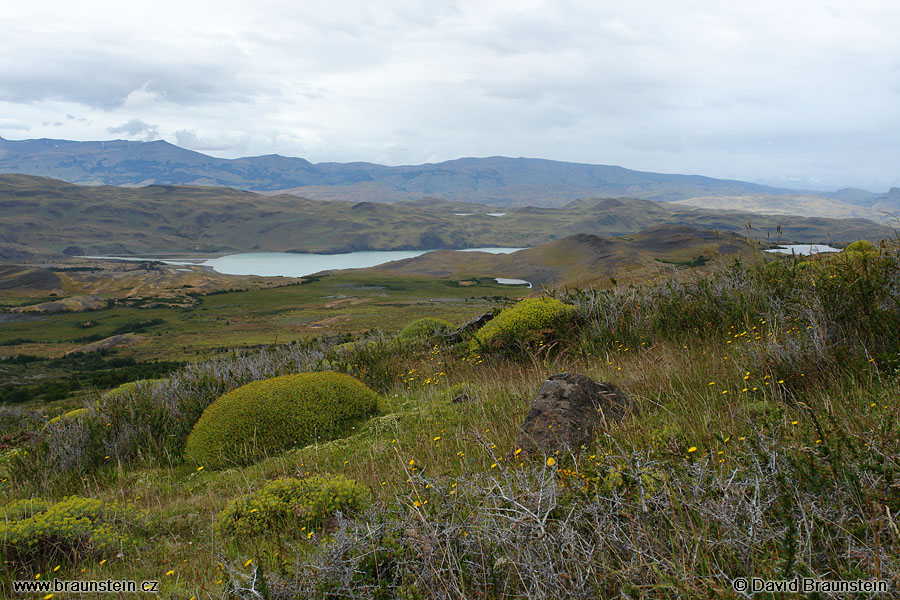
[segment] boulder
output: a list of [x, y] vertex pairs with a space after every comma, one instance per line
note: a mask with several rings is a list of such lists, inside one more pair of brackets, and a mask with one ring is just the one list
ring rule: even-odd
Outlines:
[[466, 339], [466, 335], [475, 331], [481, 328], [488, 322], [494, 318], [494, 313], [486, 313], [469, 321], [454, 331], [445, 335], [444, 338], [447, 343], [453, 344], [461, 342]]
[[589, 445], [601, 431], [604, 424], [621, 420], [631, 405], [631, 399], [614, 384], [594, 381], [586, 376], [573, 373], [562, 373], [552, 376], [543, 383], [537, 397], [532, 403], [516, 439], [516, 446], [526, 453], [536, 453], [551, 454], [556, 451], [577, 451], [583, 446]]

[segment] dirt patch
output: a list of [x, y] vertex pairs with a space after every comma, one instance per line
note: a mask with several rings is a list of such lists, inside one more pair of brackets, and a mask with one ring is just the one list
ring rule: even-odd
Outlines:
[[351, 306], [359, 304], [365, 302], [367, 298], [353, 297], [349, 297], [331, 302], [324, 305], [324, 308], [335, 308], [341, 306]]
[[329, 325], [333, 324], [338, 321], [345, 318], [345, 317], [341, 315], [339, 316], [329, 317], [312, 323], [307, 326], [308, 329], [322, 329]]

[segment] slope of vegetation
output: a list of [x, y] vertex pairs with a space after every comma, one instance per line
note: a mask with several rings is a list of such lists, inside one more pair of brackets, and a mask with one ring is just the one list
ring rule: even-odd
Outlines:
[[[900, 254], [894, 243], [869, 252], [852, 251], [817, 260], [786, 258], [770, 263], [735, 262], [708, 274], [607, 290], [558, 292], [555, 300], [573, 307], [567, 327], [547, 328], [544, 335], [470, 353], [468, 344], [411, 343], [376, 334], [336, 351], [336, 341], [309, 341], [235, 353], [184, 367], [169, 378], [101, 399], [78, 418], [48, 425], [0, 458], [3, 504], [38, 497], [45, 507], [74, 494], [110, 505], [131, 503], [146, 512], [128, 544], [101, 554], [59, 556], [36, 553], [6, 558], [4, 580], [41, 577], [159, 579], [166, 598], [458, 598], [737, 597], [730, 584], [735, 577], [851, 579], [880, 579], [900, 586], [900, 486], [896, 485], [900, 455]], [[383, 395], [377, 415], [343, 438], [288, 450], [274, 449], [253, 464], [215, 472], [185, 458], [186, 436], [207, 406], [232, 389], [282, 374], [340, 371], [358, 379]], [[513, 442], [531, 399], [547, 375], [569, 370], [618, 384], [635, 400], [633, 412], [578, 453], [522, 458]], [[331, 481], [338, 476], [348, 501], [321, 504], [301, 526], [293, 515], [310, 501], [297, 484], [270, 484], [276, 480]], [[267, 493], [286, 507], [252, 535], [236, 539], [222, 528], [234, 513], [245, 519]], [[471, 397], [469, 402], [450, 402], [461, 387]]]

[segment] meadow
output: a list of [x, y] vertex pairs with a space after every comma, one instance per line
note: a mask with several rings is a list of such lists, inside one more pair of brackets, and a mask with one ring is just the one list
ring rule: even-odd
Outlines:
[[[900, 585], [900, 486], [896, 481], [900, 444], [900, 254], [895, 243], [880, 247], [852, 246], [836, 257], [808, 260], [792, 257], [738, 261], [686, 277], [608, 289], [547, 292], [567, 307], [561, 319], [503, 318], [514, 325], [481, 344], [468, 339], [453, 345], [440, 336], [394, 337], [404, 324], [425, 314], [458, 323], [478, 313], [487, 304], [446, 302], [401, 301], [402, 291], [354, 309], [359, 335], [266, 339], [273, 329], [260, 333], [261, 348], [228, 352], [187, 364], [166, 378], [91, 397], [84, 414], [37, 428], [23, 409], [5, 409], [21, 423], [16, 443], [0, 459], [0, 493], [8, 515], [35, 516], [35, 536], [5, 533], [2, 584], [7, 593], [13, 580], [129, 578], [161, 580], [162, 598], [748, 598], [731, 587], [735, 577], [887, 580], [895, 591]], [[333, 370], [356, 377], [379, 394], [375, 416], [348, 426], [343, 436], [216, 467], [196, 463], [184, 449], [190, 430], [208, 405], [227, 392], [280, 375]], [[528, 407], [545, 377], [565, 370], [622, 386], [635, 404], [623, 421], [608, 425], [589, 447], [525, 457], [514, 441]], [[351, 495], [342, 512], [297, 504], [306, 520], [254, 520], [248, 507], [238, 525], [258, 527], [254, 535], [236, 535], [219, 522], [240, 509], [235, 499], [266, 490], [266, 483], [282, 478], [320, 482], [316, 477], [342, 477], [330, 500]], [[22, 508], [24, 501], [47, 505], [76, 495], [87, 530], [51, 520], [47, 508]], [[206, 297], [195, 319], [230, 319], [241, 310], [240, 294]], [[242, 322], [287, 324], [298, 315], [274, 300], [258, 302]], [[374, 279], [341, 294], [388, 293], [390, 279]], [[450, 283], [440, 296], [464, 298], [474, 290]], [[200, 349], [220, 346], [217, 340], [159, 347]], [[253, 293], [308, 294], [313, 285]], [[103, 536], [93, 537], [88, 525], [103, 522]], [[222, 347], [234, 339], [223, 322]], [[309, 318], [329, 318], [325, 306]]]
[[[0, 363], [0, 381], [4, 386], [4, 401], [32, 401], [59, 413], [82, 402], [89, 387], [96, 392], [105, 389], [80, 376], [81, 386], [68, 385], [71, 378], [84, 370], [65, 365], [64, 355], [82, 350], [85, 346], [111, 336], [133, 333], [136, 337], [125, 347], [110, 348], [105, 354], [144, 365], [114, 385], [173, 369], [172, 363], [196, 360], [236, 348], [295, 342], [312, 337], [360, 335], [378, 329], [397, 330], [410, 320], [439, 312], [455, 322], [487, 311], [511, 298], [520, 297], [528, 291], [522, 286], [501, 285], [488, 278], [468, 281], [462, 286], [458, 281], [359, 273], [307, 278], [308, 283], [269, 288], [193, 294], [184, 298], [130, 297], [111, 300], [107, 309], [33, 316], [0, 324], [0, 354], [41, 359], [22, 362], [7, 360]], [[65, 387], [76, 388], [61, 397], [59, 391]], [[106, 372], [111, 368], [100, 363], [95, 370]], [[68, 400], [51, 405], [47, 401]]]

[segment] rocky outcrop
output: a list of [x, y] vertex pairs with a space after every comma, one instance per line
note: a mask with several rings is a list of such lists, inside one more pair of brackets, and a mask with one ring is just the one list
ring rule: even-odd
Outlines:
[[482, 327], [488, 322], [494, 318], [493, 313], [486, 313], [471, 320], [454, 331], [445, 335], [444, 338], [447, 343], [453, 344], [461, 342], [465, 340], [468, 334], [473, 333]]
[[541, 453], [550, 454], [559, 451], [578, 450], [592, 442], [602, 430], [604, 425], [621, 420], [631, 406], [631, 399], [614, 384], [603, 382], [598, 383], [586, 376], [572, 373], [561, 373], [552, 376], [543, 383], [526, 416], [516, 440], [516, 446], [529, 454]]

